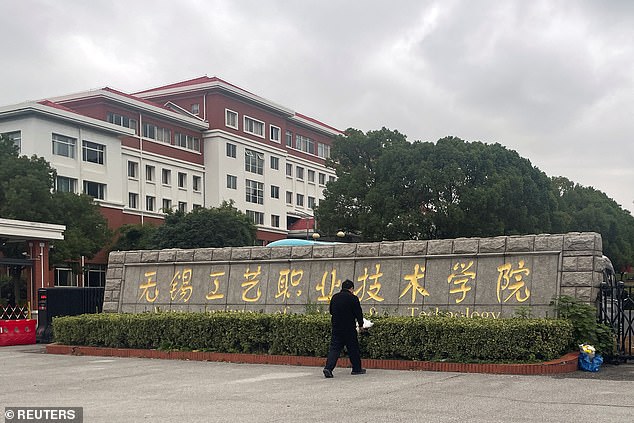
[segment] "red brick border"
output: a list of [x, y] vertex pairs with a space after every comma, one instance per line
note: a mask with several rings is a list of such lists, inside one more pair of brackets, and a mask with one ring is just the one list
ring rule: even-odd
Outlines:
[[[111, 348], [54, 344], [47, 344], [46, 349], [47, 353], [52, 354], [99, 356], [189, 360], [196, 361], [210, 361], [240, 363], [306, 366], [323, 367], [325, 363], [325, 358], [312, 357], [230, 353], [174, 351]], [[363, 367], [377, 369], [406, 370], [501, 374], [532, 375], [570, 373], [577, 370], [578, 352], [572, 352], [552, 361], [530, 364], [481, 364], [417, 361], [374, 359], [363, 359]], [[349, 359], [343, 358], [337, 363], [341, 367], [350, 367]]]

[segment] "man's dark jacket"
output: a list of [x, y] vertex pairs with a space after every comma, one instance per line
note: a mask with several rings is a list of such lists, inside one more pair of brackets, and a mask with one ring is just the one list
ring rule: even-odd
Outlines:
[[359, 323], [359, 327], [363, 327], [363, 315], [359, 299], [355, 294], [347, 290], [342, 290], [331, 298], [329, 310], [331, 315], [332, 331], [340, 333], [352, 331], [356, 330], [355, 320]]

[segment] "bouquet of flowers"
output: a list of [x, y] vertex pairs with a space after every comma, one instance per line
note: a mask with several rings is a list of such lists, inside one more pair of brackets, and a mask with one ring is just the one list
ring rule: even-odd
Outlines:
[[358, 323], [357, 324], [357, 331], [360, 332], [361, 332], [362, 329], [368, 329], [373, 326], [373, 322], [365, 318], [363, 318], [363, 325], [360, 329]]
[[588, 354], [591, 359], [595, 357], [596, 350], [595, 349], [592, 345], [586, 344], [581, 344], [580, 346], [579, 344], [580, 352]]
[[586, 344], [579, 345], [580, 352], [578, 361], [579, 367], [581, 370], [593, 372], [598, 372], [600, 367], [603, 362], [603, 358], [600, 354], [596, 354], [596, 349], [592, 345]]

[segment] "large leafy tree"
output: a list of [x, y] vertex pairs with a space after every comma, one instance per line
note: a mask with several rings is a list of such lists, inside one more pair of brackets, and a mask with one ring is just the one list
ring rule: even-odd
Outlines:
[[557, 197], [559, 207], [554, 220], [554, 230], [558, 232], [581, 231], [595, 231], [602, 235], [604, 253], [612, 260], [616, 270], [625, 271], [634, 261], [634, 219], [631, 214], [602, 192], [590, 187], [582, 186], [562, 177], [556, 177], [552, 179], [553, 191]]
[[401, 133], [384, 129], [364, 134], [357, 130], [348, 130], [345, 137], [336, 138], [331, 153], [332, 158], [329, 163], [337, 172], [338, 180], [328, 184], [324, 199], [317, 209], [319, 227], [324, 232], [333, 233], [340, 229], [359, 233], [364, 240], [381, 240], [446, 238], [462, 236], [486, 236], [550, 231], [551, 225], [550, 213], [556, 204], [551, 192], [548, 177], [516, 153], [497, 144], [469, 143], [453, 137], [443, 138], [436, 143], [420, 142], [409, 143]]
[[[335, 160], [331, 160], [327, 163], [336, 169], [338, 180], [333, 183], [328, 183], [327, 195], [316, 211], [320, 230], [327, 233], [334, 233], [341, 229], [351, 232], [361, 232], [366, 239], [373, 239], [380, 236], [381, 230], [397, 217], [393, 212], [404, 209], [405, 205], [397, 206], [391, 202], [398, 202], [404, 198], [389, 195], [392, 183], [383, 176], [383, 173], [395, 170], [386, 168], [385, 163], [391, 159], [383, 154], [387, 151], [393, 151], [393, 156], [398, 154], [399, 146], [403, 148], [408, 144], [405, 135], [384, 128], [378, 131], [370, 131], [367, 135], [360, 131], [352, 129], [346, 130], [346, 138], [340, 137], [332, 146], [331, 156]], [[400, 158], [394, 158], [394, 162], [400, 162]]]
[[253, 245], [256, 235], [256, 228], [249, 218], [233, 206], [233, 202], [223, 202], [218, 208], [198, 208], [189, 213], [184, 213], [180, 211], [170, 212], [166, 215], [164, 224], [156, 228], [148, 243], [151, 248], [161, 249], [168, 248], [193, 248], [239, 246]]
[[[0, 217], [5, 218], [66, 225], [65, 239], [52, 242], [53, 248], [50, 258], [51, 265], [57, 265], [66, 262], [77, 262], [82, 256], [91, 258], [109, 242], [111, 235], [106, 219], [101, 215], [99, 207], [90, 196], [67, 193], [54, 192], [55, 171], [45, 159], [35, 156], [20, 156], [18, 149], [11, 140], [0, 137]], [[6, 256], [19, 256], [26, 247], [13, 244], [2, 250]]]
[[42, 222], [50, 221], [50, 212], [52, 204], [51, 190], [53, 186], [55, 171], [46, 160], [40, 157], [19, 156], [19, 150], [12, 140], [5, 137], [0, 136], [0, 217], [14, 219]]
[[383, 129], [366, 133], [351, 129], [335, 140], [328, 164], [336, 170], [338, 180], [328, 183], [325, 196], [316, 211], [320, 231], [329, 235], [341, 230], [358, 234], [362, 240], [375, 241], [381, 240], [422, 239], [486, 236], [555, 232], [596, 231], [602, 235], [604, 251], [612, 260], [617, 269], [627, 269], [634, 261], [634, 217], [602, 192], [576, 184], [564, 178], [550, 178], [517, 153], [496, 143], [469, 142], [453, 137], [443, 138], [434, 143], [416, 141], [411, 143], [399, 132]]
[[549, 232], [552, 226], [551, 215], [556, 206], [556, 202], [550, 190], [550, 180], [545, 174], [515, 152], [496, 143], [491, 145], [478, 142], [469, 143], [454, 137], [440, 139], [430, 150], [426, 162], [433, 175], [434, 215], [438, 237], [446, 238], [462, 236], [489, 236]]
[[125, 224], [116, 230], [117, 239], [116, 240], [110, 249], [114, 251], [145, 250], [152, 248], [152, 239], [157, 227], [152, 224]]
[[72, 193], [54, 192], [52, 196], [51, 221], [56, 223], [65, 225], [64, 240], [54, 241], [50, 256], [51, 265], [58, 265], [68, 261], [77, 262], [81, 257], [92, 258], [110, 242], [112, 237], [112, 232], [108, 227], [107, 221], [101, 213], [98, 205], [94, 203], [93, 198], [84, 194], [78, 195]]

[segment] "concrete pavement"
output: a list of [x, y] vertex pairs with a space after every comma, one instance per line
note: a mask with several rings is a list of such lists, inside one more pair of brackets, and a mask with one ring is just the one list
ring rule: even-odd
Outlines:
[[558, 376], [524, 376], [373, 370], [362, 376], [352, 376], [349, 369], [335, 369], [334, 379], [325, 379], [320, 368], [125, 358], [50, 355], [44, 353], [44, 345], [0, 347], [0, 412], [7, 406], [83, 406], [85, 422], [400, 422], [424, 421], [435, 422], [573, 422], [588, 421], [593, 423], [634, 421], [634, 365], [606, 366], [598, 374], [580, 373]]

